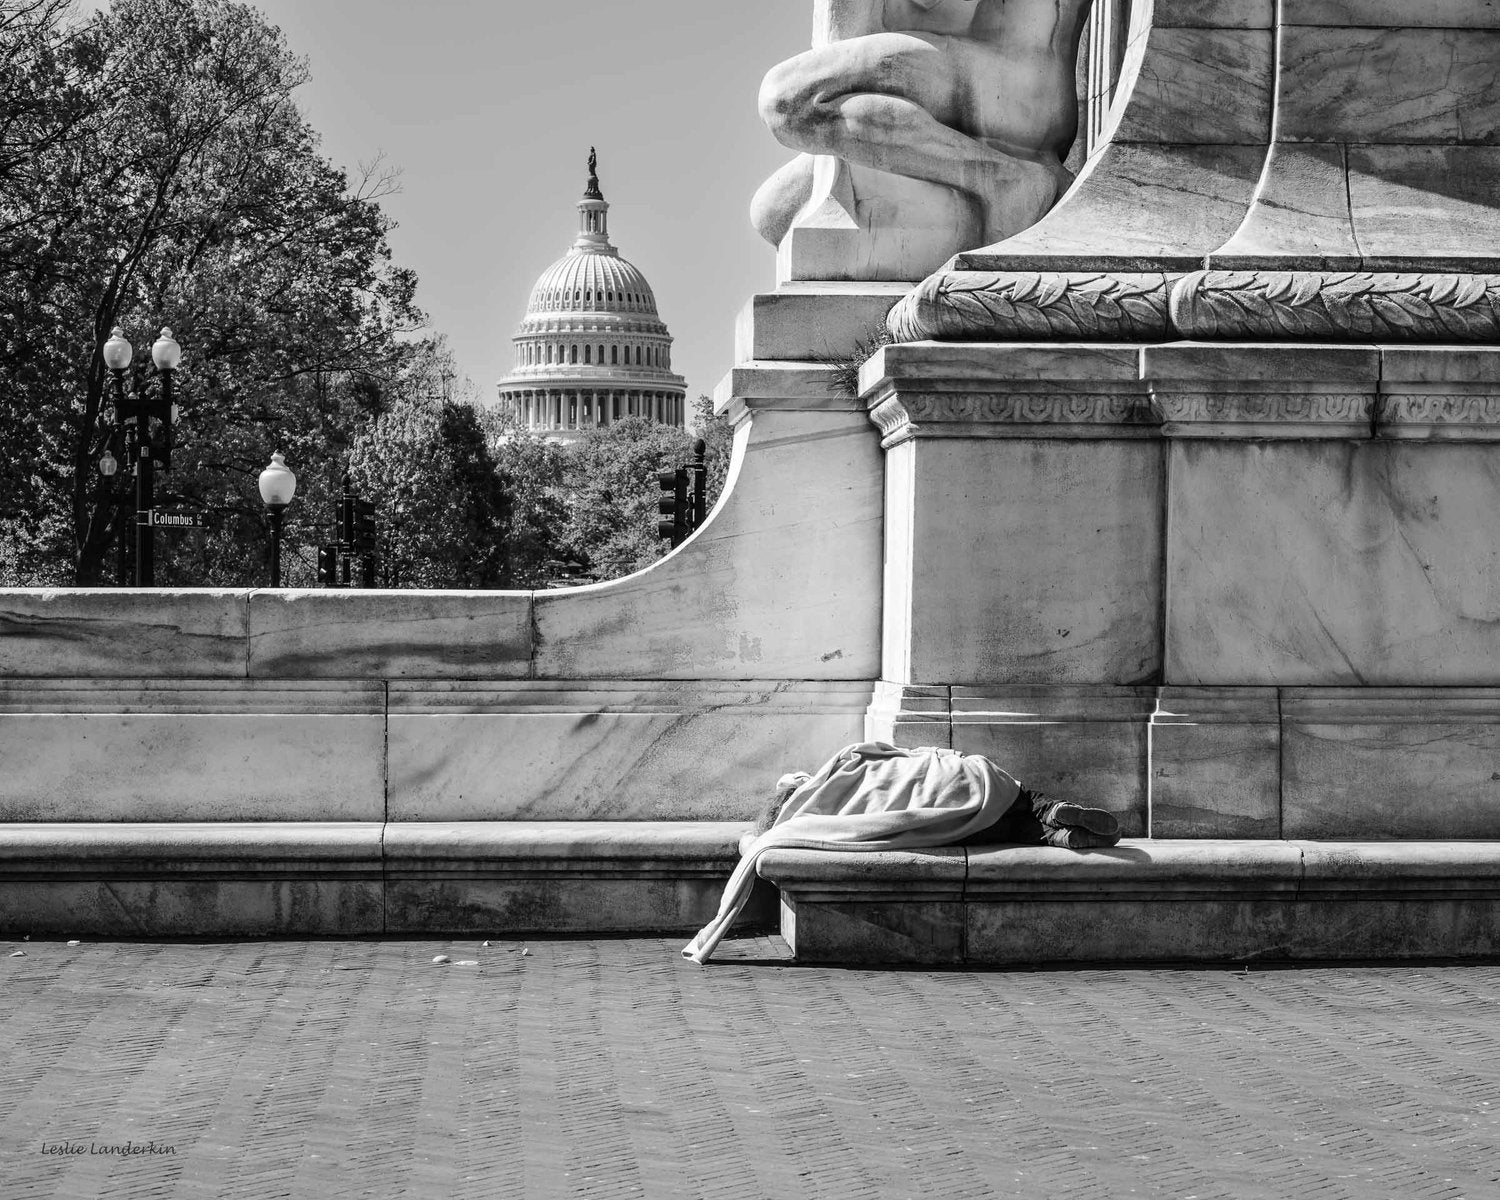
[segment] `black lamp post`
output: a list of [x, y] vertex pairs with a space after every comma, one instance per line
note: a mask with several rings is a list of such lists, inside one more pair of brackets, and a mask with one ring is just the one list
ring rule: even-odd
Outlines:
[[285, 464], [283, 456], [279, 451], [272, 454], [271, 462], [260, 474], [258, 483], [271, 533], [271, 588], [281, 587], [281, 550], [284, 512], [294, 497], [296, 486], [296, 476]]
[[[116, 420], [123, 435], [123, 447], [136, 477], [135, 582], [138, 587], [154, 587], [154, 474], [158, 466], [169, 471], [175, 408], [173, 401], [173, 377], [181, 359], [181, 348], [166, 327], [150, 350], [161, 383], [154, 399], [143, 385], [127, 391], [125, 377], [133, 357], [133, 348], [118, 325], [102, 348], [103, 360], [112, 377]], [[108, 447], [98, 463], [102, 475], [112, 477], [120, 466]], [[160, 445], [153, 442], [152, 419], [160, 423], [163, 431]]]

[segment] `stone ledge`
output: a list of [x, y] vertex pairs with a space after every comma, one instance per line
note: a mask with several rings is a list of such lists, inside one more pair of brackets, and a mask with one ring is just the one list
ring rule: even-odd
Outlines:
[[782, 890], [783, 932], [800, 958], [816, 961], [993, 963], [1104, 960], [1118, 961], [1461, 956], [1500, 954], [1500, 841], [1370, 842], [1129, 840], [1114, 849], [1080, 852], [1033, 846], [976, 847], [947, 852], [963, 856], [965, 875], [959, 893], [933, 885], [958, 870], [953, 861], [908, 856], [886, 864], [875, 878], [865, 878], [867, 855], [809, 852], [766, 854], [759, 872]]
[[383, 824], [379, 822], [268, 822], [98, 823], [0, 823], [0, 878], [14, 873], [102, 867], [121, 871], [144, 870], [172, 873], [214, 869], [216, 865], [230, 863], [277, 870], [296, 869], [295, 864], [316, 864], [319, 870], [343, 863], [380, 867]]
[[924, 851], [875, 853], [802, 850], [768, 850], [757, 867], [761, 877], [780, 886], [857, 892], [874, 883], [873, 892], [905, 884], [924, 890], [934, 884], [956, 884], [965, 900], [1017, 892], [1028, 895], [1129, 890], [1173, 894], [1182, 889], [1237, 892], [1249, 885], [1287, 894], [1352, 886], [1397, 891], [1442, 884], [1500, 896], [1500, 840], [1450, 841], [1320, 841], [1256, 839], [1126, 839], [1115, 848], [1081, 851], [1030, 845], [939, 847]]
[[739, 364], [777, 361], [810, 362], [834, 362], [853, 353], [859, 345], [877, 336], [892, 306], [908, 291], [909, 283], [861, 282], [831, 282], [788, 282], [773, 292], [754, 295], [737, 318], [734, 361]]
[[963, 896], [967, 871], [967, 857], [964, 848], [951, 846], [912, 851], [865, 851], [835, 852], [801, 849], [774, 849], [763, 854], [756, 867], [760, 877], [779, 886], [794, 885], [799, 892], [870, 896], [922, 896], [940, 894], [957, 900]]
[[[248, 823], [0, 824], [0, 932], [153, 937], [606, 932], [691, 932], [712, 917], [749, 825], [736, 821], [666, 822]], [[746, 910], [751, 920], [769, 920], [773, 897], [763, 888]]]
[[528, 871], [614, 869], [628, 863], [630, 872], [704, 872], [719, 875], [737, 860], [746, 821], [475, 821], [471, 822], [395, 822], [384, 826], [383, 853], [388, 873], [463, 871], [487, 868]]

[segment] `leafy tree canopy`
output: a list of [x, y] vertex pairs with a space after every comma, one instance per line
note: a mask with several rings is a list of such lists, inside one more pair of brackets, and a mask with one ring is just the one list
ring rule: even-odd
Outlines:
[[[413, 273], [392, 264], [380, 200], [393, 187], [391, 176], [370, 169], [353, 180], [318, 154], [317, 139], [292, 98], [306, 69], [253, 7], [230, 0], [116, 0], [108, 11], [79, 20], [58, 0], [0, 0], [0, 429], [10, 511], [0, 515], [0, 569], [7, 582], [109, 582], [114, 573], [106, 557], [134, 514], [129, 478], [102, 481], [94, 465], [112, 441], [111, 386], [99, 349], [115, 324], [137, 345], [135, 386], [147, 384], [150, 341], [169, 325], [186, 352], [176, 388], [182, 406], [173, 473], [160, 479], [167, 503], [217, 514], [220, 528], [207, 538], [159, 538], [159, 581], [242, 583], [263, 544], [255, 477], [277, 448], [296, 469], [335, 462], [348, 449], [352, 430], [395, 403], [421, 345], [403, 337], [421, 326]], [[310, 473], [300, 501], [318, 502], [322, 475]]]

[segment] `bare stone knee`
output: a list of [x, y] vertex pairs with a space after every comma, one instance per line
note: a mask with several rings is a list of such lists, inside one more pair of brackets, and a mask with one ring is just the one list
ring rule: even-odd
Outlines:
[[811, 51], [799, 55], [772, 68], [764, 78], [758, 100], [759, 114], [777, 140], [788, 147], [815, 153], [829, 150], [829, 127], [838, 120], [836, 69], [820, 51]]

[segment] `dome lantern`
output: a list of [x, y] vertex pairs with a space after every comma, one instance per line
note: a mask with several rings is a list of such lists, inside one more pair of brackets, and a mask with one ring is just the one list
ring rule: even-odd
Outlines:
[[579, 234], [573, 249], [618, 256], [618, 250], [608, 242], [608, 203], [603, 197], [597, 173], [597, 156], [595, 148], [591, 146], [588, 162], [589, 178], [583, 197], [578, 204], [580, 219]]

